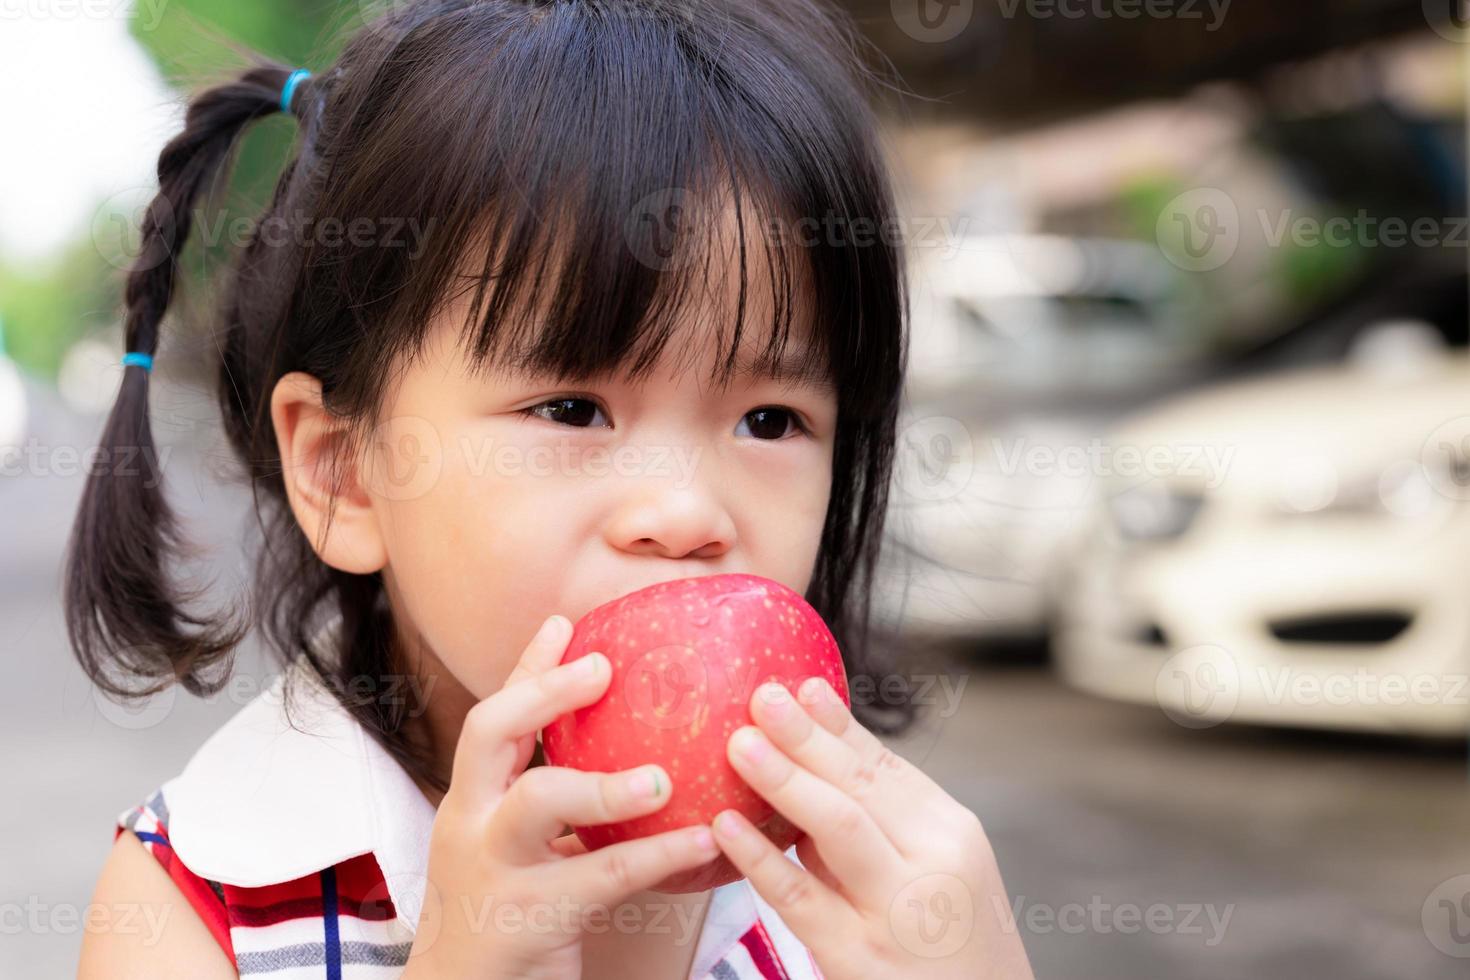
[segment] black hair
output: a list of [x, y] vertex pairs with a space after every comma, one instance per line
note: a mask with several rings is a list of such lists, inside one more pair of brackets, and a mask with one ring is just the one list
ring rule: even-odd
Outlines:
[[[732, 202], [740, 219], [741, 304], [720, 381], [727, 379], [745, 318], [746, 224], [756, 223], [778, 301], [765, 352], [778, 360], [796, 307], [811, 315], [806, 366], [835, 382], [839, 402], [830, 501], [807, 598], [832, 628], [852, 675], [881, 671], [868, 608], [888, 497], [906, 353], [907, 302], [893, 196], [871, 101], [885, 81], [881, 64], [845, 13], [814, 0], [414, 0], [348, 37], [336, 61], [300, 83], [291, 106], [301, 122], [298, 146], [248, 240], [232, 258], [207, 332], [218, 341], [217, 393], [227, 435], [251, 482], [262, 533], [252, 599], [234, 616], [193, 612], [169, 565], [186, 543], [164, 496], [148, 418], [148, 372], [128, 366], [101, 444], [142, 448], [147, 467], [136, 473], [93, 471], [68, 545], [66, 613], [70, 640], [87, 674], [112, 696], [148, 694], [176, 681], [195, 694], [213, 693], [226, 682], [212, 672], [255, 627], [284, 663], [301, 656], [339, 691], [353, 678], [390, 676], [397, 657], [381, 575], [347, 574], [320, 561], [289, 507], [268, 404], [277, 380], [297, 370], [319, 379], [325, 406], [357, 433], [369, 431], [391, 371], [418, 350], [437, 311], [474, 288], [464, 336], [478, 364], [513, 362], [573, 379], [608, 371], [647, 372], [674, 331], [690, 287], [704, 280], [711, 250], [701, 245], [721, 204]], [[159, 190], [142, 223], [142, 253], [126, 277], [126, 349], [154, 353], [198, 196], [225, 168], [244, 125], [276, 110], [291, 67], [258, 56], [236, 80], [200, 91], [158, 161]], [[442, 791], [447, 784], [390, 699], [368, 697], [346, 706], [405, 767]], [[268, 235], [271, 227], [299, 219], [373, 222], [368, 236]], [[888, 733], [908, 727], [915, 709], [907, 702], [853, 705], [863, 723]], [[413, 221], [424, 233], [416, 255], [385, 237]], [[329, 650], [313, 640], [324, 618], [341, 616]], [[115, 668], [153, 686], [120, 685]], [[834, 224], [875, 234], [829, 233]]]

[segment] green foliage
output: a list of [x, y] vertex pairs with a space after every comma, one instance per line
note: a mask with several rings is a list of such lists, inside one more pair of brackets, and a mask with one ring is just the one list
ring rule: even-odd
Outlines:
[[78, 337], [107, 326], [118, 318], [122, 276], [102, 259], [89, 237], [75, 241], [46, 266], [34, 269], [0, 266], [0, 322], [4, 323], [4, 353], [40, 377], [54, 377], [68, 346]]
[[219, 0], [169, 0], [152, 19], [137, 17], [130, 21], [130, 31], [168, 79], [208, 75], [221, 67], [239, 64], [237, 51], [240, 45], [282, 62], [310, 67], [330, 58], [341, 38], [331, 39], [324, 34], [329, 26], [350, 26], [375, 10], [379, 0], [253, 0], [249, 4]]
[[[200, 89], [227, 80], [247, 64], [246, 48], [284, 63], [316, 69], [331, 62], [345, 37], [367, 16], [375, 16], [389, 0], [197, 0], [135, 0], [129, 31], [183, 100]], [[124, 272], [101, 252], [109, 244], [95, 242], [92, 227], [82, 227], [74, 241], [44, 266], [33, 268], [0, 265], [0, 322], [4, 322], [4, 352], [36, 375], [53, 378], [67, 348], [81, 335], [120, 322]], [[200, 202], [208, 226], [237, 227], [242, 219], [255, 218], [267, 203], [297, 137], [296, 121], [281, 115], [264, 119], [250, 126], [237, 144], [232, 175], [214, 202]], [[197, 226], [181, 260], [185, 278], [197, 283], [224, 263], [235, 244], [227, 235], [206, 243]]]

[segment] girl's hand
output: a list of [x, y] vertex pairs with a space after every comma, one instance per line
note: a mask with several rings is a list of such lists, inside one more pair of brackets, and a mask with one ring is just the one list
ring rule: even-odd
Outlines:
[[[589, 773], [552, 765], [526, 769], [535, 749], [535, 734], [562, 713], [596, 702], [612, 678], [608, 659], [597, 653], [559, 665], [573, 631], [565, 617], [554, 616], [543, 625], [501, 690], [470, 708], [457, 743], [449, 789], [440, 804], [432, 827], [426, 896], [405, 975], [410, 980], [463, 980], [489, 978], [579, 978], [583, 917], [595, 904], [600, 912], [672, 874], [704, 864], [719, 854], [705, 826], [684, 828], [587, 852], [574, 835], [558, 837], [565, 825], [592, 825], [654, 812], [670, 799], [670, 778], [660, 766], [648, 766], [617, 773]], [[641, 792], [638, 776], [655, 775], [645, 786], [654, 793]]]
[[[914, 766], [891, 751], [859, 724], [826, 682], [814, 677], [801, 686], [796, 702], [779, 683], [758, 687], [749, 705], [757, 724], [733, 732], [726, 751], [732, 765], [747, 783], [808, 836], [796, 844], [804, 868], [789, 860], [737, 812], [725, 810], [714, 823], [719, 846], [810, 951], [826, 980], [858, 980], [875, 976], [939, 978], [1032, 978], [1023, 944], [1008, 916], [1009, 904], [990, 844], [977, 817]], [[743, 752], [753, 747], [754, 761]]]

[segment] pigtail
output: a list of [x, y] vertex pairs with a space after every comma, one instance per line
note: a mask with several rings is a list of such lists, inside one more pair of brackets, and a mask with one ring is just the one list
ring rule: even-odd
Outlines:
[[[253, 67], [236, 80], [204, 90], [189, 102], [183, 130], [164, 147], [157, 162], [158, 190], [141, 224], [141, 250], [126, 277], [124, 334], [127, 354], [120, 390], [101, 437], [99, 457], [118, 462], [90, 472], [69, 541], [65, 568], [65, 611], [69, 639], [83, 669], [98, 687], [114, 696], [142, 696], [160, 691], [176, 680], [195, 695], [213, 693], [225, 680], [203, 681], [201, 672], [236, 646], [248, 630], [248, 623], [201, 617], [184, 609], [199, 593], [179, 588], [169, 577], [171, 559], [185, 548], [179, 523], [163, 492], [164, 469], [152, 436], [148, 406], [151, 360], [158, 348], [160, 327], [175, 292], [180, 256], [189, 234], [196, 202], [221, 173], [238, 136], [249, 121], [282, 110], [282, 89], [292, 70], [267, 63]], [[121, 686], [112, 675], [114, 670], [153, 682], [148, 687]], [[292, 101], [299, 106], [305, 96], [298, 84]]]

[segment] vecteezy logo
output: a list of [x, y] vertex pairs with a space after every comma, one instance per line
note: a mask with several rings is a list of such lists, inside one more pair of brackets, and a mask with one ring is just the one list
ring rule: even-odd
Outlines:
[[968, 429], [959, 419], [943, 416], [926, 416], [912, 421], [904, 426], [897, 438], [898, 457], [895, 473], [899, 491], [916, 500], [934, 501], [951, 499], [963, 492], [970, 483], [974, 468], [974, 446]]
[[[360, 901], [344, 895], [342, 900], [352, 914], [360, 918], [384, 923], [385, 939], [395, 944], [408, 945], [415, 942], [417, 932], [417, 956], [437, 938], [442, 917], [441, 901], [437, 889], [426, 876], [415, 872], [397, 872], [379, 880], [364, 894]], [[394, 898], [395, 894], [405, 901], [412, 897], [418, 897], [418, 909], [399, 907]], [[430, 915], [422, 914], [427, 909]]]
[[1421, 446], [1420, 465], [1433, 488], [1446, 497], [1459, 500], [1470, 500], [1470, 414], [1449, 420], [1435, 429]]
[[890, 6], [892, 17], [899, 28], [914, 40], [926, 43], [940, 43], [951, 40], [960, 34], [971, 21], [974, 13], [974, 0], [891, 0]]
[[1162, 252], [1170, 262], [1187, 271], [1210, 271], [1225, 265], [1233, 256], [1239, 244], [1240, 228], [1238, 211], [1232, 199], [1221, 190], [1213, 188], [1197, 188], [1174, 197], [1162, 210], [1156, 222], [1156, 239]]
[[[397, 437], [397, 453], [390, 453], [386, 475], [389, 482], [396, 488], [402, 488], [411, 482], [419, 466], [428, 464], [428, 456], [422, 452], [422, 446], [417, 436], [410, 432]], [[401, 459], [402, 467], [398, 464]]]
[[973, 900], [969, 889], [961, 879], [948, 873], [934, 873], [917, 878], [900, 890], [891, 903], [889, 913], [890, 929], [900, 945], [916, 956], [927, 958], [940, 958], [952, 955], [965, 945], [973, 932], [974, 920]]
[[414, 416], [397, 416], [378, 425], [370, 435], [367, 445], [370, 455], [369, 480], [371, 488], [382, 497], [396, 501], [415, 499], [429, 492], [437, 483], [443, 468], [442, 446], [435, 428], [428, 420]]
[[623, 695], [636, 720], [655, 729], [666, 730], [695, 726], [708, 716], [708, 676], [703, 660], [693, 648], [679, 644], [671, 644], [647, 651], [630, 664], [623, 678]]
[[[112, 268], [140, 271], [155, 268], [173, 256], [177, 226], [176, 218], [171, 202], [165, 197], [157, 194], [157, 189], [140, 187], [118, 192], [109, 196], [95, 211], [91, 225], [92, 241], [97, 252]], [[156, 233], [147, 237], [146, 232], [151, 223]]]
[[1458, 43], [1466, 43], [1470, 38], [1470, 4], [1465, 0], [1421, 0], [1422, 10], [1426, 21], [1431, 28], [1443, 38]]
[[1460, 874], [1439, 884], [1427, 897], [1421, 909], [1421, 923], [1426, 936], [1435, 948], [1449, 956], [1460, 958], [1470, 958], [1470, 874]]
[[1240, 684], [1238, 667], [1233, 656], [1221, 646], [1201, 645], [1179, 651], [1165, 661], [1156, 674], [1155, 690], [1157, 702], [1166, 715], [1181, 726], [1192, 728], [1212, 727], [1228, 719], [1233, 713], [1238, 702]]
[[97, 686], [92, 686], [92, 695], [99, 714], [106, 720], [117, 727], [128, 730], [144, 730], [160, 724], [170, 716], [177, 698], [177, 685], [171, 684], [157, 693], [143, 698], [130, 698], [120, 702], [113, 700]]
[[665, 188], [644, 196], [631, 209], [623, 228], [625, 241], [637, 260], [650, 268], [662, 271], [672, 270], [694, 259], [696, 250], [689, 238], [695, 218], [699, 213], [699, 200], [693, 193], [682, 188]]

